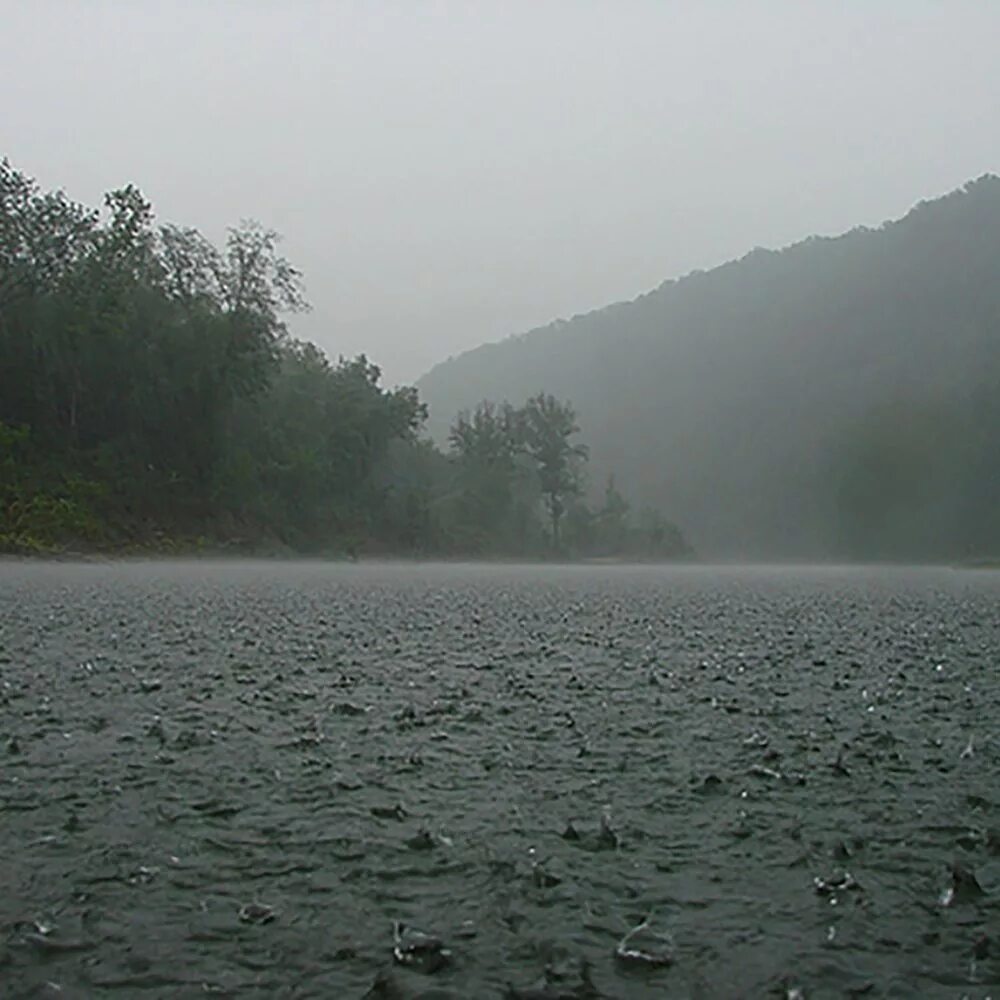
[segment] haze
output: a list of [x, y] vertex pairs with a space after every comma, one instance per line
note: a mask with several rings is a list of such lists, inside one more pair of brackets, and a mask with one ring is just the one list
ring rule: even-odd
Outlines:
[[991, 2], [859, 2], [841, 3], [432, 3], [2, 3], [0, 86], [7, 97], [0, 121], [0, 149], [22, 170], [84, 202], [96, 203], [104, 190], [133, 181], [152, 199], [161, 220], [196, 226], [214, 238], [245, 216], [258, 219], [285, 234], [284, 252], [304, 271], [313, 312], [294, 321], [293, 329], [335, 355], [365, 352], [382, 366], [390, 383], [412, 380], [450, 354], [642, 292], [670, 276], [722, 262], [757, 245], [781, 245], [814, 232], [833, 232], [900, 214], [916, 200], [950, 189], [1000, 163], [999, 5]]

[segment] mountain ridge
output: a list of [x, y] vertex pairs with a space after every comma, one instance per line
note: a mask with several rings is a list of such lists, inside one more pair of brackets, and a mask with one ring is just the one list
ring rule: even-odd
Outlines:
[[[632, 484], [636, 500], [664, 505], [692, 535], [698, 550], [719, 555], [831, 557], [864, 554], [856, 514], [845, 513], [843, 488], [857, 477], [841, 454], [928, 405], [944, 419], [974, 425], [983, 413], [961, 412], [963, 395], [977, 397], [1000, 370], [997, 332], [1000, 328], [1000, 177], [990, 172], [939, 198], [922, 200], [900, 218], [830, 236], [811, 236], [780, 249], [755, 248], [736, 260], [669, 279], [639, 296], [475, 348], [438, 364], [416, 383], [431, 412], [431, 432], [440, 437], [454, 413], [485, 398], [517, 400], [543, 388], [575, 403], [593, 455], [595, 482], [610, 471]], [[893, 544], [876, 545], [874, 555], [935, 557], [999, 542], [991, 521], [982, 540], [947, 536], [943, 513], [923, 531], [893, 532]], [[794, 496], [779, 499], [766, 479], [780, 474]], [[898, 521], [913, 520], [903, 499], [896, 504]], [[972, 492], [996, 490], [988, 474]], [[790, 420], [801, 426], [797, 437], [781, 425]], [[850, 430], [859, 421], [868, 427], [864, 434]], [[896, 412], [877, 417], [880, 405]], [[882, 446], [890, 458], [899, 447]]]

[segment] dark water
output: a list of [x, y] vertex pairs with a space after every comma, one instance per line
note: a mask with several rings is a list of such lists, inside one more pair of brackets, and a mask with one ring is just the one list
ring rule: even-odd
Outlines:
[[[1000, 573], [937, 570], [676, 569], [268, 565], [3, 566], [0, 579], [0, 996], [473, 997], [583, 997], [988, 996], [1000, 985]], [[394, 919], [441, 937], [451, 962], [431, 974], [393, 963]], [[645, 919], [674, 961], [655, 967], [614, 957], [620, 938]]]

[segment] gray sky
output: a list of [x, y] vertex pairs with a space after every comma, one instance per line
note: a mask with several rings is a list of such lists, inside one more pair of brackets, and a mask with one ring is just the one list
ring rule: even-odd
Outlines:
[[388, 383], [412, 380], [448, 354], [646, 291], [664, 279], [740, 255], [756, 245], [773, 246], [902, 214], [913, 203], [1000, 167], [1000, 4], [997, 0], [494, 0], [490, 2], [121, 0], [0, 0], [0, 153], [42, 183], [94, 204], [108, 188], [135, 181], [154, 203], [161, 220], [194, 225], [215, 239], [242, 217], [255, 217], [285, 234], [284, 252], [304, 270], [313, 312], [292, 325], [334, 355], [365, 352], [384, 367]]

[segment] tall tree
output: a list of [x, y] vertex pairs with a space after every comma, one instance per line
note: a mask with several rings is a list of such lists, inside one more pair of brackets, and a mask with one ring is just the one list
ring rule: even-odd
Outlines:
[[574, 407], [568, 402], [561, 402], [552, 395], [541, 393], [528, 400], [521, 412], [521, 431], [525, 449], [537, 468], [540, 488], [546, 504], [551, 526], [553, 547], [558, 550], [560, 546], [560, 524], [568, 499], [583, 492], [579, 466], [589, 455], [586, 446], [572, 443], [571, 438], [579, 432]]

